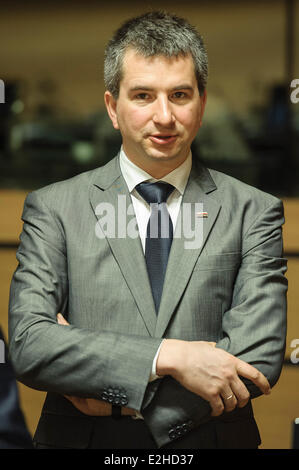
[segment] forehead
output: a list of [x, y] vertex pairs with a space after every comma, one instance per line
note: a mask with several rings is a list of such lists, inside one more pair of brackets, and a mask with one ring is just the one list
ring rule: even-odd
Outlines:
[[133, 49], [129, 49], [125, 52], [122, 69], [122, 77], [120, 85], [124, 87], [132, 87], [143, 84], [147, 86], [152, 86], [160, 84], [174, 86], [181, 83], [188, 83], [192, 86], [196, 86], [196, 80], [194, 64], [191, 54], [169, 57], [160, 55], [156, 56], [146, 57], [138, 53]]

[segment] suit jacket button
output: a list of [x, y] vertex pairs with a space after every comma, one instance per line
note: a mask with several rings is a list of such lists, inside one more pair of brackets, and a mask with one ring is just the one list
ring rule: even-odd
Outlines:
[[183, 433], [189, 432], [188, 431], [188, 427], [187, 423], [185, 423], [182, 425], [182, 429]]

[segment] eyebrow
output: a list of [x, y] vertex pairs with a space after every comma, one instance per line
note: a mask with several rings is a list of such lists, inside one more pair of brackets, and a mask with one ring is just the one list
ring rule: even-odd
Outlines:
[[[129, 92], [140, 91], [140, 90], [147, 91], [154, 91], [154, 89], [147, 86], [137, 85], [129, 89]], [[188, 84], [182, 84], [172, 88], [170, 91], [181, 90], [193, 90], [193, 87]]]

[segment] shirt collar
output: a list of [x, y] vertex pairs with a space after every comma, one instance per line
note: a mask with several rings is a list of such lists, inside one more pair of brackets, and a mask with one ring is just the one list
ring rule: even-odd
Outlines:
[[120, 167], [124, 178], [128, 187], [130, 194], [136, 186], [140, 183], [146, 181], [154, 182], [159, 181], [164, 181], [173, 185], [183, 196], [188, 179], [191, 170], [192, 162], [192, 155], [190, 151], [188, 156], [184, 162], [177, 168], [158, 180], [154, 178], [149, 174], [136, 165], [128, 158], [121, 146], [120, 155]]

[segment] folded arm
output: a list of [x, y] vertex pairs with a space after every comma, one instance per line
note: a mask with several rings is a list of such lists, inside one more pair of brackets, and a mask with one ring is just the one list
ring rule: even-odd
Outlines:
[[[176, 355], [172, 355], [171, 360], [167, 363], [168, 351], [161, 348], [162, 355], [157, 363], [157, 374], [162, 373], [168, 369], [169, 375], [162, 380], [154, 398], [145, 403], [143, 414], [148, 424], [153, 430], [162, 446], [167, 441], [169, 424], [162, 408], [157, 408], [157, 403], [167, 399], [168, 410], [172, 409], [172, 422], [186, 423], [191, 419], [193, 427], [211, 418], [211, 413], [217, 415], [228, 407], [223, 398], [230, 395], [230, 390], [238, 396], [235, 404], [242, 407], [249, 397], [253, 398], [267, 392], [267, 385], [263, 377], [267, 379], [271, 387], [275, 385], [281, 372], [285, 349], [286, 325], [286, 302], [287, 282], [285, 276], [287, 260], [283, 258], [282, 236], [283, 212], [282, 202], [277, 201], [257, 216], [243, 236], [242, 261], [235, 283], [230, 309], [224, 313], [222, 326], [223, 336], [216, 345], [216, 349], [229, 354], [231, 358], [224, 366], [221, 381], [213, 369], [217, 363], [210, 362], [213, 354], [203, 342], [189, 343], [188, 347], [183, 346], [183, 355], [175, 361]], [[174, 348], [176, 344], [164, 339], [165, 346]], [[236, 379], [236, 373], [246, 386], [246, 391]], [[188, 358], [188, 348], [191, 353], [192, 348], [199, 351]], [[244, 368], [243, 361], [254, 368]], [[215, 350], [214, 358], [218, 358]], [[255, 374], [255, 369], [261, 374]], [[183, 345], [176, 343], [179, 348]]]
[[[13, 277], [10, 294], [9, 319], [10, 355], [18, 380], [35, 389], [59, 393], [65, 395], [74, 395], [100, 399], [102, 390], [112, 385], [124, 388], [128, 399], [127, 406], [139, 410], [150, 375], [153, 360], [162, 339], [132, 335], [124, 335], [106, 331], [100, 332], [81, 328], [71, 325], [67, 328], [57, 323], [56, 313], [67, 311], [68, 291], [68, 276], [67, 255], [63, 230], [39, 194], [31, 193], [26, 200], [23, 213], [24, 225], [17, 257], [19, 264]], [[131, 375], [128, 374], [127, 364], [131, 364]]]

